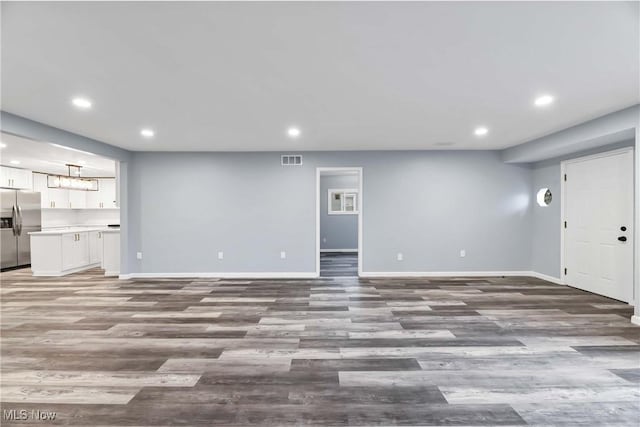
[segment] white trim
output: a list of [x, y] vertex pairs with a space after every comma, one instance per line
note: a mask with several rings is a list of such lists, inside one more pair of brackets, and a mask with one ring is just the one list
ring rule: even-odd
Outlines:
[[269, 279], [300, 279], [319, 278], [315, 272], [201, 272], [191, 273], [187, 272], [185, 273], [132, 273], [119, 275], [119, 279], [146, 278], [223, 278]]
[[555, 284], [562, 285], [566, 285], [562, 279], [558, 278], [548, 275], [544, 274], [533, 271], [529, 274], [533, 277], [550, 282]]
[[592, 160], [594, 159], [613, 156], [626, 153], [635, 149], [631, 146], [625, 147], [613, 150], [580, 157], [566, 160], [564, 160], [560, 163], [575, 163]]
[[499, 277], [503, 276], [508, 277], [532, 277], [534, 272], [528, 271], [459, 271], [437, 272], [410, 272], [396, 271], [394, 272], [364, 272], [360, 275], [363, 277], [388, 277], [392, 278], [397, 277]]
[[366, 272], [361, 275], [364, 277], [388, 277], [392, 278], [399, 277], [532, 277], [547, 281], [554, 284], [565, 285], [560, 279], [544, 274], [531, 271], [456, 271], [454, 272]]
[[358, 249], [356, 248], [352, 249], [321, 249], [320, 251], [321, 253], [328, 252], [334, 252], [343, 253], [341, 252], [348, 253], [358, 253]]
[[[203, 272], [201, 273], [138, 273], [120, 274], [118, 279], [151, 278], [218, 278], [222, 279], [226, 278], [267, 279], [312, 279], [320, 277], [314, 272], [260, 272], [256, 273], [228, 272]], [[531, 271], [472, 271], [438, 272], [405, 272], [397, 271], [395, 272], [364, 272], [359, 276], [372, 278], [381, 277], [397, 278], [402, 277], [534, 277], [554, 283], [562, 285], [558, 278]]]
[[321, 172], [350, 171], [356, 171], [358, 175], [358, 226], [358, 276], [362, 276], [363, 272], [362, 268], [363, 264], [363, 213], [363, 167], [317, 167], [316, 170], [316, 251], [316, 277], [320, 277], [320, 255], [321, 251], [320, 236], [320, 226], [321, 204], [320, 200], [321, 194], [320, 182]]
[[640, 326], [640, 316], [636, 315], [633, 315], [631, 318], [631, 323]]
[[107, 277], [118, 277], [119, 275], [119, 271], [105, 271], [104, 276]]
[[560, 252], [560, 267], [559, 276], [561, 281], [566, 285], [564, 271], [565, 261], [565, 232], [564, 223], [566, 214], [565, 211], [565, 207], [566, 181], [564, 181], [564, 177], [566, 173], [566, 166], [565, 162], [560, 162], [560, 191], [561, 195], [560, 199], [560, 245], [561, 243]]

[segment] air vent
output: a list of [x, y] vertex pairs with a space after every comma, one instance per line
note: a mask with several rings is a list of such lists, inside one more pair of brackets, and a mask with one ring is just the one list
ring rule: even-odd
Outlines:
[[302, 156], [300, 155], [282, 155], [281, 158], [281, 165], [284, 166], [301, 166], [302, 164]]

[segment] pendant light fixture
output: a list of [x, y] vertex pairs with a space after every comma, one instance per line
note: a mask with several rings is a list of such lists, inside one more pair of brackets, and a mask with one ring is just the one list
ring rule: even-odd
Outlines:
[[81, 170], [82, 166], [70, 164], [65, 164], [68, 168], [68, 176], [60, 175], [53, 175], [49, 174], [47, 177], [47, 184], [48, 188], [54, 188], [89, 191], [98, 191], [98, 180], [95, 178], [81, 178]]

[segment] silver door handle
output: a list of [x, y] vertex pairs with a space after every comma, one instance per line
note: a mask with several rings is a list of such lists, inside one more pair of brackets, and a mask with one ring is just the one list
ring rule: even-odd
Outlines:
[[17, 236], [17, 212], [15, 204], [12, 208], [12, 228], [13, 236]]
[[22, 215], [22, 211], [20, 205], [17, 206], [18, 222], [18, 234], [16, 235], [20, 236], [22, 232], [23, 224]]

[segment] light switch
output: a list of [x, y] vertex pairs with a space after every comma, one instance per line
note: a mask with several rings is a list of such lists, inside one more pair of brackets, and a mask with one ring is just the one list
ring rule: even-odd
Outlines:
[[397, 253], [397, 261], [403, 261], [403, 253]]
[[282, 259], [286, 259], [286, 253], [285, 251], [281, 251], [280, 254], [280, 258]]
[[466, 257], [466, 251], [467, 250], [464, 249], [460, 250], [460, 257]]
[[218, 259], [221, 260], [224, 258], [224, 253], [221, 251], [219, 251], [218, 254]]

